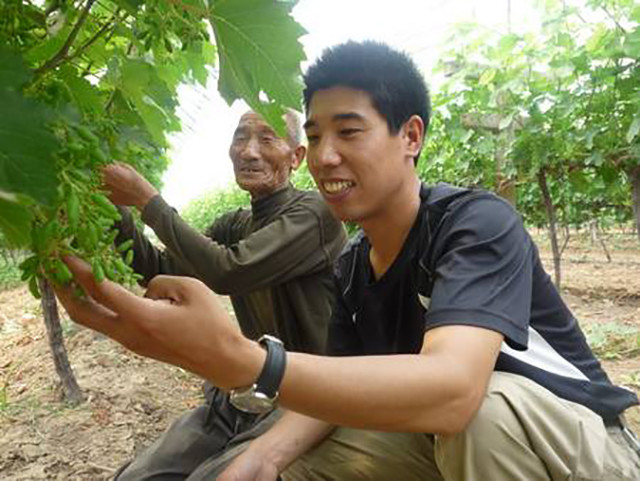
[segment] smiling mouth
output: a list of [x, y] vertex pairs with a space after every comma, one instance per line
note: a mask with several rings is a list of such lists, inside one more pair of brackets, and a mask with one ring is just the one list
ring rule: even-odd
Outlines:
[[239, 169], [239, 171], [243, 173], [258, 173], [262, 171], [259, 169], [247, 167], [244, 167]]
[[325, 192], [331, 195], [338, 195], [344, 193], [356, 185], [354, 182], [345, 180], [333, 180], [331, 181], [323, 181], [322, 186]]

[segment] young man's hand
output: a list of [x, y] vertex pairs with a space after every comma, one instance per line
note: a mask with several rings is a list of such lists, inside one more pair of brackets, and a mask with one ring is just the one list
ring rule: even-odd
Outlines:
[[143, 177], [132, 167], [126, 164], [116, 163], [107, 166], [102, 169], [103, 183], [103, 187], [110, 193], [109, 198], [115, 205], [126, 206], [135, 206], [141, 212], [149, 201], [158, 193], [154, 186]]
[[144, 298], [134, 295], [119, 285], [109, 281], [96, 282], [88, 264], [78, 258], [70, 257], [65, 259], [76, 280], [88, 296], [84, 298], [77, 297], [70, 288], [56, 288], [56, 294], [73, 320], [110, 337], [136, 353], [182, 367], [203, 377], [224, 389], [248, 385], [255, 381], [264, 362], [265, 356], [264, 350], [256, 343], [244, 338], [212, 291], [201, 282], [193, 278], [166, 276], [157, 276], [150, 282]]

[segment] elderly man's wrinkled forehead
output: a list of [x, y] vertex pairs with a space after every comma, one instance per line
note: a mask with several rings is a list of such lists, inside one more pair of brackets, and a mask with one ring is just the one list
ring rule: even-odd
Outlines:
[[[302, 143], [302, 131], [300, 117], [295, 111], [289, 109], [284, 115], [287, 131], [287, 142], [294, 147], [296, 147]], [[252, 121], [259, 121], [267, 129], [274, 131], [269, 124], [257, 113], [255, 111], [249, 110], [242, 115], [238, 124], [238, 129], [242, 128], [242, 125]]]

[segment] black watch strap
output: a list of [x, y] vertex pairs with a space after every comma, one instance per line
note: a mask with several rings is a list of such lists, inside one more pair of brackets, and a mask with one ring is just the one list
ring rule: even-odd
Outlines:
[[266, 349], [267, 355], [263, 368], [256, 382], [256, 390], [271, 399], [276, 398], [284, 375], [286, 364], [286, 352], [283, 343], [278, 339], [272, 336], [264, 335], [257, 341]]

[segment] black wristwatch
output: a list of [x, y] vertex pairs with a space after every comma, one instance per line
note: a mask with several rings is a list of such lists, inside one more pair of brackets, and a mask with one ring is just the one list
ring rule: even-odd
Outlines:
[[281, 382], [284, 375], [286, 363], [286, 353], [283, 343], [278, 339], [272, 336], [264, 335], [258, 341], [260, 345], [266, 349], [267, 353], [265, 363], [259, 376], [253, 385], [234, 389], [230, 393], [230, 401], [233, 406], [242, 411], [252, 413], [262, 413], [267, 412], [275, 408]]

